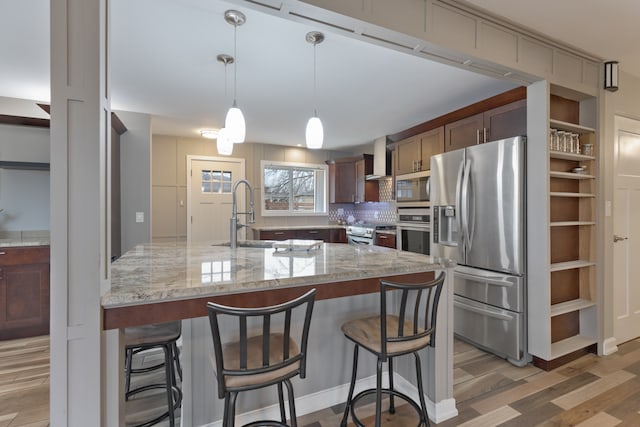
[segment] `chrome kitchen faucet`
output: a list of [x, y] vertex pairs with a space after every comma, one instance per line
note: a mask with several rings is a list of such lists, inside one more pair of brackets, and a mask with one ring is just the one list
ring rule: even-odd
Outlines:
[[[253, 224], [255, 222], [254, 215], [254, 191], [249, 181], [245, 179], [241, 179], [233, 183], [232, 192], [232, 216], [230, 220], [230, 248], [234, 250], [237, 246], [237, 233], [238, 229], [247, 226], [238, 222], [237, 214], [242, 214], [249, 215], [249, 224]], [[236, 190], [240, 183], [244, 183], [248, 188], [250, 192], [250, 206], [248, 212], [237, 212], [237, 207]]]

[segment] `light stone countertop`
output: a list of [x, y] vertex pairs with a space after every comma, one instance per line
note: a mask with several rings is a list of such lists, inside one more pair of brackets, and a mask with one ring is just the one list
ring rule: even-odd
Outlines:
[[49, 246], [50, 244], [49, 232], [46, 230], [25, 230], [23, 231], [0, 231], [0, 248], [13, 247], [42, 246]]
[[136, 246], [112, 264], [111, 275], [111, 290], [102, 297], [102, 304], [104, 308], [143, 304], [269, 289], [275, 288], [346, 281], [367, 278], [426, 272], [448, 267], [445, 262], [441, 262], [430, 256], [370, 245], [356, 245], [323, 243], [318, 250], [286, 252], [264, 247], [270, 245], [270, 241], [245, 241], [239, 243], [255, 247], [239, 247], [234, 250], [220, 244], [153, 243]]

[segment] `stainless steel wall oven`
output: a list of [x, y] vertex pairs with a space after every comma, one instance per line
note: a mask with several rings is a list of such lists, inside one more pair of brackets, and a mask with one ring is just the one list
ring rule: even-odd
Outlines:
[[431, 219], [430, 209], [425, 207], [418, 208], [398, 208], [398, 220], [396, 228], [397, 249], [407, 251], [430, 255], [431, 225]]

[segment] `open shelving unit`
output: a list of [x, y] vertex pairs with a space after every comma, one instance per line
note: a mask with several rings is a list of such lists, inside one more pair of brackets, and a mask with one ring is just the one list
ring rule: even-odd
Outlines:
[[[531, 211], [538, 213], [540, 219], [534, 219], [536, 232], [545, 236], [535, 247], [539, 250], [538, 259], [529, 265], [529, 351], [536, 365], [545, 369], [553, 369], [589, 351], [595, 351], [598, 337], [597, 261], [596, 254], [597, 207], [598, 189], [597, 134], [595, 127], [597, 122], [597, 100], [593, 97], [549, 85], [547, 91], [547, 117], [546, 136], [550, 139], [550, 130], [555, 129], [579, 134], [581, 144], [592, 144], [591, 155], [556, 151], [551, 149], [550, 140], [546, 144], [546, 156], [537, 157], [536, 166], [548, 165], [536, 178], [547, 182], [546, 193], [536, 200], [545, 208]], [[539, 92], [538, 105], [544, 105], [544, 100]], [[585, 169], [583, 173], [572, 172], [579, 166]], [[546, 263], [539, 257], [547, 257]], [[545, 187], [537, 186], [540, 191]]]

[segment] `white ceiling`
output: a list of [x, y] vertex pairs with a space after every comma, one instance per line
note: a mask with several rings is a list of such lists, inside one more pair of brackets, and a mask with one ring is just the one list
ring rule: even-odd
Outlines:
[[[244, 11], [248, 23], [238, 28], [238, 104], [245, 114], [248, 141], [293, 145], [304, 143], [304, 128], [313, 111], [313, 47], [303, 39], [308, 31], [319, 29], [218, 0], [112, 0], [111, 83], [113, 109], [150, 113], [153, 117], [153, 132], [197, 137], [200, 128], [222, 128], [225, 112], [232, 103], [233, 65], [227, 68], [228, 89], [225, 96], [225, 68], [215, 58], [218, 53], [233, 54], [233, 28], [223, 20], [224, 11], [230, 8]], [[514, 87], [513, 83], [502, 81], [325, 31], [326, 41], [317, 47], [318, 111], [325, 127], [325, 148], [340, 148], [367, 143], [380, 136], [397, 132], [434, 117]], [[602, 9], [615, 5], [639, 8], [635, 3], [622, 0], [602, 2], [594, 0], [541, 0], [534, 2], [515, 2], [507, 0], [471, 0], [475, 5], [500, 11], [504, 16], [605, 58], [620, 60], [622, 69], [631, 70], [632, 61], [640, 61], [640, 55], [625, 54], [633, 50], [631, 43], [640, 39], [639, 28], [626, 13], [614, 14]], [[49, 0], [4, 1], [0, 2], [0, 59], [0, 96], [49, 101]], [[627, 45], [599, 40], [614, 40], [628, 34]], [[617, 22], [606, 23], [609, 16]]]

